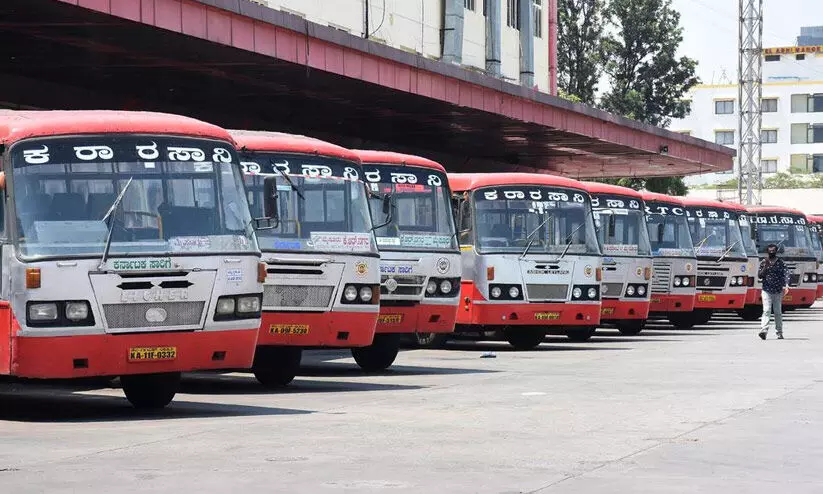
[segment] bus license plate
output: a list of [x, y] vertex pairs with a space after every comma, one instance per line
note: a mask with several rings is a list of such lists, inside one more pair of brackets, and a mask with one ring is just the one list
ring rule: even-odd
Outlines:
[[560, 312], [539, 312], [534, 314], [535, 320], [560, 320]]
[[613, 315], [614, 313], [614, 308], [610, 307], [605, 307], [601, 309], [601, 315]]
[[170, 346], [164, 346], [162, 347], [133, 347], [129, 348], [128, 360], [131, 362], [169, 361], [177, 359], [177, 348]]
[[658, 304], [662, 303], [662, 299], [658, 298], [651, 298], [650, 301], [650, 303], [654, 304]]
[[794, 299], [793, 298], [791, 295], [787, 295], [783, 297], [782, 301], [785, 302], [790, 302]]
[[385, 314], [378, 316], [378, 323], [387, 324], [397, 324], [402, 322], [403, 318], [403, 314]]
[[697, 298], [699, 302], [714, 302], [716, 301], [716, 297], [717, 296], [713, 295], [700, 294]]
[[310, 330], [310, 325], [304, 324], [274, 324], [276, 325], [271, 325], [269, 330], [270, 334], [293, 335], [304, 335], [309, 334]]

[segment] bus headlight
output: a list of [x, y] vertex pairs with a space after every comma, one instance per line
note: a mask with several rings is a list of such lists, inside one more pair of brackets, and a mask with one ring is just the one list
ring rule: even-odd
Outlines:
[[229, 315], [235, 313], [235, 305], [236, 303], [234, 297], [222, 297], [218, 299], [216, 307], [216, 314], [221, 315]]
[[491, 297], [496, 299], [501, 297], [502, 293], [502, 291], [500, 287], [494, 286], [490, 291]]
[[451, 281], [447, 280], [443, 280], [440, 284], [440, 289], [441, 293], [446, 294], [451, 293], [451, 292], [453, 288]]
[[345, 289], [343, 294], [346, 301], [350, 302], [354, 302], [357, 298], [358, 292], [357, 288], [352, 285], [348, 285]]
[[260, 298], [256, 296], [243, 296], [237, 298], [236, 307], [236, 312], [239, 314], [244, 314], [259, 313], [261, 308], [260, 305]]
[[683, 279], [682, 279], [679, 277], [674, 277], [673, 284], [676, 287], [680, 287], [682, 283], [687, 283], [685, 278]]
[[437, 289], [437, 284], [434, 280], [430, 280], [427, 285], [426, 290], [426, 291], [429, 295], [433, 295], [436, 293]]
[[360, 288], [359, 293], [360, 298], [362, 302], [367, 302], [371, 301], [373, 294], [372, 290], [369, 286], [365, 286]]
[[647, 290], [646, 289], [645, 285], [639, 285], [637, 289], [637, 294], [640, 296], [645, 296]]
[[592, 287], [593, 288], [589, 288], [587, 292], [587, 295], [589, 299], [596, 299], [598, 294], [598, 292], [596, 288]]
[[634, 286], [630, 285], [629, 285], [626, 291], [626, 294], [629, 296], [634, 296], [635, 292], [635, 290]]
[[582, 291], [579, 287], [575, 287], [573, 290], [572, 295], [574, 299], [580, 299], [582, 296]]
[[512, 286], [509, 290], [509, 294], [510, 298], [515, 299], [519, 297], [520, 293], [520, 289], [516, 286]]
[[690, 285], [690, 277], [687, 276], [682, 278], [682, 286], [684, 286], [685, 287]]
[[730, 282], [730, 286], [733, 286], [737, 285], [737, 277], [731, 277]]
[[804, 274], [803, 279], [804, 282], [808, 282], [810, 278], [808, 274]]
[[223, 296], [219, 297], [216, 304], [214, 317], [215, 321], [235, 320], [256, 318], [260, 316], [262, 304], [261, 295], [251, 295], [246, 294], [242, 295]]
[[87, 319], [89, 315], [89, 305], [85, 302], [67, 302], [65, 309], [65, 317], [69, 320], [75, 322]]
[[41, 322], [56, 321], [58, 317], [58, 313], [57, 304], [53, 302], [49, 303], [30, 303], [28, 310], [28, 317], [30, 321]]

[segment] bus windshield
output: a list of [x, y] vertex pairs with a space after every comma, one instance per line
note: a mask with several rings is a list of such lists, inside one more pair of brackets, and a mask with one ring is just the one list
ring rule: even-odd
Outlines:
[[687, 208], [689, 226], [697, 257], [710, 258], [716, 261], [720, 259], [743, 259], [747, 258], [737, 214], [724, 210], [696, 207], [698, 208]]
[[[102, 256], [111, 226], [110, 255], [127, 254], [167, 254], [209, 252], [253, 252], [257, 249], [236, 155], [230, 144], [211, 140], [169, 136], [123, 135], [122, 134], [29, 139], [16, 144], [11, 149], [12, 179], [18, 245], [22, 256], [31, 257], [54, 256]], [[120, 194], [123, 199], [113, 208]]]
[[646, 219], [648, 232], [653, 255], [661, 257], [684, 257], [691, 258], [695, 257], [693, 244], [684, 209], [670, 204], [647, 202], [646, 207], [647, 214]]
[[376, 225], [382, 225], [388, 220], [388, 214], [383, 211], [383, 198], [387, 194], [391, 194], [392, 211], [391, 222], [375, 231], [380, 250], [402, 250], [421, 251], [442, 250], [457, 251], [457, 243], [447, 179], [445, 174], [436, 170], [420, 167], [364, 164], [363, 168], [368, 185], [373, 193], [370, 203], [373, 220]]
[[748, 257], [757, 257], [758, 255], [757, 247], [754, 238], [754, 234], [749, 217], [745, 215], [740, 215], [739, 220], [740, 227], [744, 248]]
[[812, 246], [816, 254], [818, 261], [823, 262], [823, 239], [821, 239], [821, 229], [820, 225], [816, 224], [810, 224], [810, 235]]
[[277, 209], [279, 220], [276, 228], [258, 230], [257, 236], [262, 251], [339, 252], [377, 253], [371, 230], [372, 224], [369, 212], [365, 187], [361, 179], [362, 171], [357, 164], [344, 160], [321, 156], [297, 154], [247, 152], [241, 156], [250, 207], [253, 217], [264, 217], [264, 180], [266, 176], [276, 176]]
[[599, 255], [600, 251], [594, 226], [589, 199], [585, 193], [576, 190], [534, 186], [513, 185], [483, 188], [474, 192], [475, 217], [474, 222], [478, 250], [483, 253], [550, 254], [588, 254]]
[[609, 256], [651, 256], [651, 251], [647, 229], [645, 222], [645, 216], [641, 210], [610, 209], [595, 210], [594, 214], [598, 238], [604, 255]]
[[775, 214], [768, 214], [763, 216], [757, 215], [757, 247], [759, 253], [765, 254], [769, 244], [774, 244], [779, 246], [785, 258], [816, 258], [809, 229], [805, 219], [798, 216]]

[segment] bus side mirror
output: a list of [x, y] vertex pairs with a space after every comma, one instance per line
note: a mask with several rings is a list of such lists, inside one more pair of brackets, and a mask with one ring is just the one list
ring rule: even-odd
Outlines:
[[382, 211], [385, 216], [388, 216], [392, 211], [392, 197], [391, 193], [387, 193], [382, 200]]
[[279, 220], [278, 201], [276, 176], [265, 176], [263, 186], [263, 211], [264, 217], [254, 219], [255, 229], [261, 230], [266, 229], [276, 229], [279, 225]]
[[609, 216], [608, 214], [608, 223], [607, 238], [612, 238], [615, 236], [616, 230], [616, 218], [614, 214], [610, 214]]
[[459, 230], [461, 234], [466, 233], [471, 231], [471, 205], [469, 201], [465, 199], [460, 205], [460, 215]]
[[659, 223], [657, 226], [657, 243], [662, 243], [663, 241], [665, 228], [663, 223]]
[[393, 202], [391, 193], [386, 193], [382, 198], [382, 212], [386, 220], [381, 224], [372, 226], [372, 231], [378, 230], [387, 226], [393, 222]]

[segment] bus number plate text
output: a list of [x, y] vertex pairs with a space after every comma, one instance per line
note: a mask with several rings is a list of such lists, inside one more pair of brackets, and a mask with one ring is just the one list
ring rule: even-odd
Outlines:
[[275, 324], [270, 326], [269, 331], [270, 334], [293, 335], [304, 335], [309, 334], [310, 330], [310, 325], [304, 324]]
[[142, 362], [165, 361], [175, 360], [177, 357], [177, 347], [164, 346], [162, 347], [133, 347], [129, 348], [128, 361], [133, 362]]
[[699, 294], [697, 298], [699, 302], [715, 302], [716, 300], [716, 295]]
[[614, 308], [612, 307], [603, 307], [601, 311], [601, 315], [613, 315], [614, 313]]
[[385, 324], [397, 324], [402, 322], [403, 318], [403, 314], [384, 314], [378, 316], [378, 323]]
[[560, 320], [560, 312], [539, 312], [534, 314], [535, 320]]

